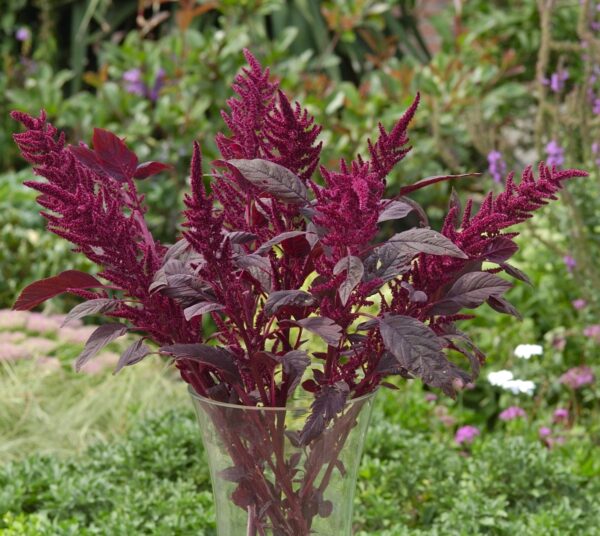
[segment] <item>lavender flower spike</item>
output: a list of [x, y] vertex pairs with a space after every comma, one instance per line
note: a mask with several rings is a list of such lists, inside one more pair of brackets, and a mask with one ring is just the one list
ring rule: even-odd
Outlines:
[[546, 146], [545, 150], [547, 154], [547, 164], [550, 166], [556, 166], [558, 167], [564, 165], [564, 149], [560, 146], [556, 140], [551, 140]]
[[503, 159], [501, 152], [494, 150], [489, 153], [487, 158], [488, 160], [489, 167], [488, 169], [493, 178], [494, 182], [501, 183], [506, 172], [506, 164]]

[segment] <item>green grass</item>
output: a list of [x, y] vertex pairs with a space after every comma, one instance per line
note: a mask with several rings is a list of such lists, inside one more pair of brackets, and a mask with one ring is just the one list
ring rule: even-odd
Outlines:
[[152, 362], [151, 357], [148, 362], [140, 363], [133, 369], [125, 369], [115, 376], [105, 372], [94, 375], [74, 373], [65, 361], [59, 370], [44, 370], [35, 359], [13, 363], [0, 363], [0, 439], [0, 458], [4, 461], [20, 458], [32, 454], [50, 455], [67, 457], [80, 454], [92, 443], [109, 441], [124, 435], [146, 412], [161, 408], [183, 407], [188, 403], [184, 385], [179, 381], [158, 362]]

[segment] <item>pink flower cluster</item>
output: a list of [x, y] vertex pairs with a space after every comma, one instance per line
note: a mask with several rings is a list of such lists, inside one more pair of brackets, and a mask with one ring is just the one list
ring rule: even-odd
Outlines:
[[470, 425], [466, 425], [458, 428], [455, 435], [454, 440], [457, 445], [471, 444], [474, 440], [474, 439], [480, 435], [480, 432], [478, 428]]
[[588, 366], [584, 365], [572, 368], [560, 376], [559, 382], [575, 390], [581, 389], [583, 387], [594, 383], [595, 379], [595, 375], [592, 369]]
[[525, 417], [526, 415], [525, 411], [521, 407], [515, 406], [511, 406], [499, 413], [499, 419], [505, 421], [509, 421]]

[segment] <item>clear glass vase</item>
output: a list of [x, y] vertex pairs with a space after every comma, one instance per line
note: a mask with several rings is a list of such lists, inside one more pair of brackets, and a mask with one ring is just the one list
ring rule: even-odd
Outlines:
[[353, 504], [357, 473], [374, 399], [374, 393], [347, 402], [342, 412], [329, 422], [321, 432], [304, 446], [299, 444], [298, 437], [310, 413], [310, 399], [296, 402], [293, 407], [279, 408], [249, 407], [216, 402], [200, 396], [189, 388], [198, 418], [211, 475], [216, 511], [218, 536], [351, 536]]

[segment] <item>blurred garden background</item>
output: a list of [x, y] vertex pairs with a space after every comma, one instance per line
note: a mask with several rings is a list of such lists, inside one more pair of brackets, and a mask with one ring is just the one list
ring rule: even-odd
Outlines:
[[218, 156], [213, 136], [224, 127], [219, 111], [231, 95], [229, 85], [243, 63], [242, 48], [247, 47], [282, 80], [283, 91], [304, 104], [324, 128], [325, 160], [363, 152], [379, 121], [389, 128], [420, 90], [423, 99], [411, 131], [412, 152], [394, 173], [388, 187], [392, 191], [426, 176], [481, 171], [480, 178], [438, 184], [415, 196], [427, 209], [433, 228], [439, 228], [452, 187], [460, 199], [480, 201], [488, 190], [501, 191], [506, 173], [543, 159], [552, 165], [587, 169], [591, 177], [570, 183], [560, 200], [521, 227], [514, 271], [527, 273], [531, 282], [517, 285], [507, 295], [523, 316], [519, 319], [486, 310], [467, 328], [489, 359], [477, 383], [454, 402], [424, 388], [420, 382], [401, 382], [397, 391], [380, 391], [359, 478], [355, 515], [356, 535], [598, 535], [600, 515], [600, 150], [600, 4], [590, 0], [215, 0], [3, 0], [0, 18], [0, 535], [215, 535], [209, 477], [186, 389], [170, 367], [155, 357], [112, 376], [120, 345], [115, 344], [77, 375], [72, 365], [93, 327], [80, 322], [59, 327], [76, 297], [55, 299], [33, 314], [9, 310], [22, 287], [70, 268], [93, 270], [86, 260], [71, 252], [66, 242], [46, 232], [32, 191], [21, 185], [31, 174], [11, 138], [18, 129], [8, 112], [15, 109], [37, 114], [42, 107], [71, 142], [90, 141], [93, 127], [107, 128], [124, 137], [141, 159], [173, 163], [173, 170], [144, 181], [153, 232], [166, 243], [172, 243], [177, 233], [193, 139], [201, 142], [207, 162]]

